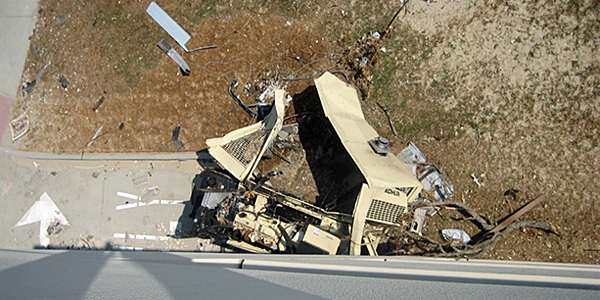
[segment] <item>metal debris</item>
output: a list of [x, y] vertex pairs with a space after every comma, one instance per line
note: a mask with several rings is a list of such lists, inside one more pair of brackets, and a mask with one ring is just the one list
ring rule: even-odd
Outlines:
[[97, 112], [97, 111], [101, 104], [105, 101], [105, 97], [103, 96], [102, 96], [93, 108], [93, 111], [96, 112]]
[[160, 49], [168, 55], [180, 68], [182, 72], [182, 74], [186, 76], [190, 74], [190, 70], [189, 66], [180, 54], [163, 38], [164, 39], [161, 39], [157, 45]]
[[38, 82], [40, 82], [41, 79], [43, 74], [44, 73], [47, 66], [47, 65], [43, 67], [38, 71], [38, 73], [36, 75], [35, 81]]
[[69, 83], [67, 79], [64, 75], [61, 75], [61, 76], [59, 80], [60, 83], [62, 87], [66, 90], [67, 90]]
[[191, 37], [180, 25], [176, 22], [159, 6], [155, 2], [151, 2], [148, 7], [146, 11], [182, 48], [187, 52], [191, 52], [199, 50], [210, 49], [218, 47], [216, 45], [196, 48], [188, 50], [185, 45]]
[[179, 136], [181, 128], [179, 125], [175, 127], [173, 131], [171, 140], [173, 141], [177, 141], [179, 138]]
[[35, 86], [37, 82], [35, 79], [33, 81], [29, 82], [23, 84], [22, 88], [23, 92], [23, 96], [25, 96], [29, 95]]
[[228, 197], [232, 194], [231, 193], [223, 192], [215, 192], [213, 193], [205, 193], [202, 199], [201, 206], [210, 209], [214, 209], [222, 202]]
[[33, 54], [38, 54], [39, 52], [42, 48], [42, 47], [38, 45], [36, 46], [31, 45], [30, 50]]
[[419, 208], [415, 210], [411, 227], [411, 232], [414, 232], [420, 235], [422, 235], [422, 231], [427, 213], [427, 209]]
[[40, 82], [42, 76], [45, 70], [46, 66], [45, 66], [41, 68], [36, 75], [36, 78], [30, 82], [24, 83], [22, 87], [23, 92], [23, 96], [26, 97], [30, 94], [38, 82]]
[[399, 155], [397, 156], [405, 165], [417, 178], [423, 185], [423, 189], [432, 197], [436, 200], [441, 201], [445, 201], [451, 198], [454, 193], [454, 188], [443, 177], [441, 172], [438, 167], [433, 164], [429, 163], [425, 156], [417, 147], [414, 143], [410, 142], [407, 147], [403, 149]]
[[176, 146], [177, 151], [180, 151], [182, 148], [184, 144], [179, 139], [179, 138], [181, 127], [177, 125], [173, 131], [171, 140], [174, 144], [175, 148]]
[[182, 142], [178, 140], [176, 141], [174, 141], [174, 145], [177, 151], [181, 151], [182, 147], [184, 146], [183, 142]]

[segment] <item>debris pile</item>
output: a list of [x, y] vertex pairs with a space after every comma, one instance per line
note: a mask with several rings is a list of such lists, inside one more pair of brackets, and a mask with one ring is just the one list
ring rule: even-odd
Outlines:
[[337, 62], [340, 66], [348, 69], [353, 72], [351, 79], [353, 83], [359, 91], [363, 100], [367, 98], [369, 87], [373, 77], [373, 65], [378, 51], [386, 51], [385, 44], [385, 39], [393, 29], [393, 25], [396, 20], [402, 11], [404, 11], [406, 6], [410, 1], [402, 1], [402, 6], [398, 9], [386, 27], [381, 33], [377, 31], [364, 35], [358, 40], [356, 44], [348, 48], [345, 52], [341, 61]]
[[356, 44], [345, 51], [343, 59], [338, 63], [343, 67], [352, 71], [351, 79], [360, 92], [363, 100], [367, 97], [368, 89], [373, 77], [373, 61], [376, 53], [382, 46], [382, 35], [378, 32], [374, 32], [368, 35], [363, 35], [361, 39]]
[[[250, 98], [254, 98], [254, 103], [247, 104], [240, 98], [241, 94], [235, 94], [234, 91], [240, 84], [236, 81], [232, 81], [228, 90], [229, 94], [240, 107], [253, 118], [256, 117], [258, 122], [259, 121], [263, 120], [270, 111], [275, 100], [275, 90], [284, 90], [287, 86], [287, 83], [279, 79], [278, 74], [267, 71], [258, 76], [263, 78], [255, 80], [251, 83], [245, 84], [243, 90]], [[291, 97], [286, 97], [286, 105], [291, 101]]]
[[428, 236], [409, 231], [399, 227], [393, 228], [387, 228], [385, 234], [390, 245], [387, 254], [402, 255], [422, 255], [444, 257], [456, 257], [471, 256], [493, 248], [503, 236], [505, 237], [511, 232], [518, 229], [531, 228], [560, 235], [557, 228], [550, 223], [532, 220], [516, 221], [516, 219], [537, 205], [544, 199], [544, 194], [507, 217], [500, 224], [496, 225], [481, 215], [464, 203], [452, 201], [441, 202], [431, 201], [418, 201], [412, 205], [411, 210], [416, 212], [420, 209], [434, 209], [439, 213], [445, 210], [449, 213], [457, 212], [463, 216], [462, 220], [470, 221], [482, 230], [471, 238], [464, 230], [449, 229], [443, 230], [439, 236]]
[[[259, 253], [286, 253], [371, 255], [398, 254], [451, 256], [476, 254], [493, 246], [501, 235], [517, 228], [532, 227], [558, 233], [553, 226], [544, 222], [528, 221], [513, 223], [515, 219], [534, 207], [541, 199], [514, 214], [499, 225], [494, 225], [463, 203], [452, 202], [454, 187], [446, 181], [437, 165], [431, 164], [415, 144], [411, 143], [396, 157], [391, 152], [387, 139], [378, 135], [364, 119], [356, 90], [329, 72], [314, 80], [324, 113], [344, 151], [332, 151], [331, 159], [346, 168], [337, 174], [341, 181], [334, 196], [328, 196], [334, 184], [320, 200], [303, 199], [275, 189], [271, 184], [271, 179], [282, 176], [283, 172], [276, 170], [263, 175], [255, 170], [263, 157], [270, 157], [280, 143], [299, 132], [296, 124], [283, 125], [286, 97], [284, 90], [275, 89], [271, 111], [257, 123], [231, 132], [222, 137], [206, 141], [209, 146], [204, 171], [195, 177], [192, 199], [193, 209], [190, 216], [195, 226], [189, 234], [203, 238], [212, 238], [216, 244], [238, 250]], [[464, 230], [451, 229], [442, 231], [438, 240], [422, 233], [428, 218], [440, 213], [444, 209], [453, 209], [461, 212], [483, 230], [471, 238]], [[291, 165], [299, 162], [286, 160]]]

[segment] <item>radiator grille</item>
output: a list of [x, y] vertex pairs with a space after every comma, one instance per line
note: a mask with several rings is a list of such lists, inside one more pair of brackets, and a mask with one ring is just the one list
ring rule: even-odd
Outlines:
[[262, 130], [258, 131], [232, 141], [222, 146], [223, 149], [227, 151], [230, 155], [236, 159], [246, 167], [256, 156], [260, 150], [267, 136], [268, 131]]
[[379, 200], [373, 199], [369, 208], [366, 218], [373, 221], [377, 221], [387, 223], [397, 223], [400, 216], [404, 210], [403, 206]]

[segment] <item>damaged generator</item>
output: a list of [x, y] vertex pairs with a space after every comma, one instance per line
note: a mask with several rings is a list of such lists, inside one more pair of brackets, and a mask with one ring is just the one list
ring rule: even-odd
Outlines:
[[370, 233], [375, 228], [401, 224], [403, 215], [407, 210], [408, 204], [416, 199], [423, 188], [422, 184], [400, 159], [392, 154], [386, 139], [380, 136], [366, 121], [363, 115], [356, 90], [329, 72], [314, 80], [326, 120], [330, 122], [350, 159], [349, 163], [356, 172], [342, 175], [347, 177], [348, 187], [337, 200], [335, 209], [322, 207], [281, 191], [276, 190], [269, 185], [269, 179], [280, 174], [278, 170], [261, 176], [255, 170], [261, 158], [270, 152], [270, 148], [278, 136], [290, 134], [297, 130], [293, 125], [283, 125], [285, 109], [287, 105], [285, 90], [275, 90], [272, 109], [262, 120], [252, 125], [238, 129], [221, 137], [208, 140], [208, 151], [204, 171], [195, 177], [192, 198], [193, 210], [190, 216], [194, 221], [194, 235], [213, 239], [216, 244], [254, 253], [283, 253], [376, 255], [381, 236]]

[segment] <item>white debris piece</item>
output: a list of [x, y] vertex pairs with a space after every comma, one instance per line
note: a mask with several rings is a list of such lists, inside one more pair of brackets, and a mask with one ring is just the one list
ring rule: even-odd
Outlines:
[[10, 126], [12, 137], [12, 141], [15, 141], [25, 135], [29, 130], [30, 126], [28, 117], [27, 112], [23, 112], [21, 115], [14, 119], [10, 121]]
[[187, 52], [194, 52], [192, 51], [214, 48], [217, 46], [202, 47], [193, 49], [188, 49], [185, 45], [191, 38], [190, 34], [188, 33], [176, 22], [159, 6], [155, 2], [151, 2], [146, 11], [170, 36]]
[[474, 174], [476, 173], [472, 173], [470, 174], [474, 182], [477, 184], [478, 188], [480, 188], [483, 184], [479, 182], [479, 181], [476, 175]]
[[217, 206], [219, 204], [228, 197], [232, 193], [221, 193], [215, 192], [217, 193], [205, 193], [202, 200], [201, 205], [204, 207], [211, 209], [215, 209]]
[[98, 130], [97, 130], [95, 134], [92, 138], [88, 143], [86, 146], [87, 147], [91, 145], [101, 134], [103, 127], [104, 126], [100, 126]]
[[457, 229], [445, 229], [443, 230], [442, 231], [443, 236], [447, 241], [454, 240], [458, 240], [462, 241], [466, 244], [470, 242], [471, 238], [470, 237], [465, 231]]

